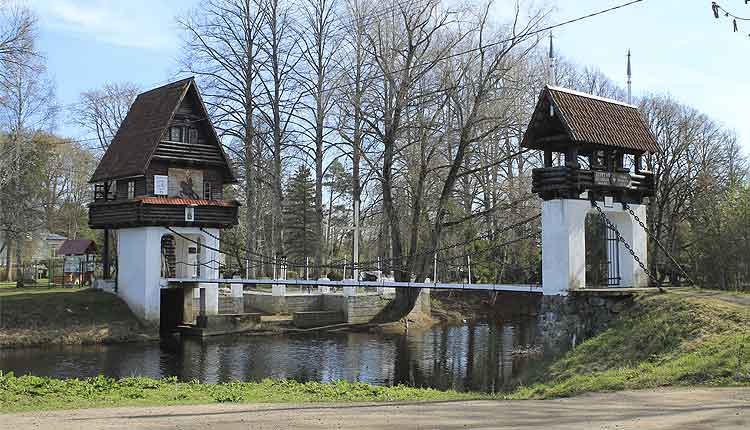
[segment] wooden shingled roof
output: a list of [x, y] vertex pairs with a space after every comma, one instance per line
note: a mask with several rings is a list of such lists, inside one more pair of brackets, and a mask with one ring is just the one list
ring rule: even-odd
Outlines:
[[633, 153], [656, 152], [660, 151], [656, 141], [636, 106], [613, 100], [559, 87], [546, 86], [542, 91], [530, 124], [521, 144], [522, 148], [543, 149], [553, 142], [558, 148], [562, 145], [576, 144], [584, 148], [608, 147], [622, 149]]
[[80, 239], [78, 240], [68, 240], [64, 241], [56, 253], [59, 256], [92, 254], [97, 252], [97, 248], [95, 242], [91, 240]]
[[96, 169], [89, 182], [93, 183], [144, 175], [154, 153], [183, 99], [191, 88], [195, 91], [201, 108], [209, 125], [212, 136], [225, 162], [230, 181], [236, 181], [229, 165], [229, 161], [211, 124], [193, 78], [191, 77], [168, 84], [139, 94], [129, 109], [128, 113]]

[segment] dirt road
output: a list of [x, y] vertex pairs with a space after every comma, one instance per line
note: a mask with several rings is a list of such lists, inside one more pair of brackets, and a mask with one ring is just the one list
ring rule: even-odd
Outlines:
[[680, 429], [742, 430], [750, 428], [750, 389], [671, 389], [663, 390], [592, 394], [574, 398], [542, 401], [489, 401], [380, 404], [320, 404], [316, 405], [244, 404], [98, 409], [0, 415], [0, 429], [52, 429], [57, 430], [80, 429], [198, 429], [210, 428], [217, 430], [251, 429], [400, 429], [610, 429]]

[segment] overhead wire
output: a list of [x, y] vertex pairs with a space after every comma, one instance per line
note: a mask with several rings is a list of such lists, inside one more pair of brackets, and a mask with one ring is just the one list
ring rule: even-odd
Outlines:
[[[545, 32], [574, 23], [618, 10], [644, 1], [645, 0], [633, 0], [628, 2], [600, 10], [555, 24], [547, 26], [518, 35], [480, 46], [482, 47], [469, 48], [461, 51], [448, 54], [435, 60], [436, 61], [442, 61], [469, 53], [483, 50], [491, 47], [518, 40], [521, 36], [526, 37]], [[114, 135], [106, 135], [99, 137], [72, 139], [66, 139], [68, 142], [79, 143], [98, 140], [101, 138], [114, 138]], [[323, 92], [330, 92], [338, 89], [349, 88], [349, 84], [341, 84], [323, 88]], [[410, 69], [421, 67], [429, 64], [426, 62], [412, 65], [410, 68], [397, 69], [390, 72], [392, 74], [400, 73]], [[381, 73], [370, 76], [370, 79], [387, 77], [385, 73]], [[162, 129], [162, 127], [150, 129], [136, 134], [144, 134], [155, 130]], [[206, 116], [193, 121], [202, 121], [210, 118]], [[67, 105], [71, 106], [79, 102]], [[399, 5], [404, 5], [400, 2]]]

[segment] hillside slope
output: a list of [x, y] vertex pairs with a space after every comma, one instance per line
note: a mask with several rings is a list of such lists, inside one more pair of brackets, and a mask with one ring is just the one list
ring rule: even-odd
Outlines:
[[583, 343], [539, 371], [535, 384], [517, 390], [512, 397], [519, 398], [545, 398], [576, 395], [584, 392], [651, 388], [665, 386], [686, 386], [690, 385], [721, 386], [750, 385], [750, 295], [717, 292], [701, 290], [689, 290], [636, 298], [635, 306], [623, 314], [609, 329]]
[[0, 348], [44, 344], [76, 344], [125, 341], [152, 338], [153, 334], [143, 327], [122, 300], [115, 295], [91, 289], [47, 289], [43, 287], [36, 287], [22, 290], [4, 289], [0, 292]]

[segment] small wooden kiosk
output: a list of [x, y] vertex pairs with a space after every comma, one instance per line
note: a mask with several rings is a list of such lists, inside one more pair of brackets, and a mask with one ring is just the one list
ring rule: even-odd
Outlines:
[[65, 240], [57, 251], [57, 256], [63, 257], [64, 262], [63, 267], [62, 284], [66, 286], [76, 286], [80, 287], [93, 285], [94, 275], [96, 264], [97, 249], [95, 241], [90, 240]]

